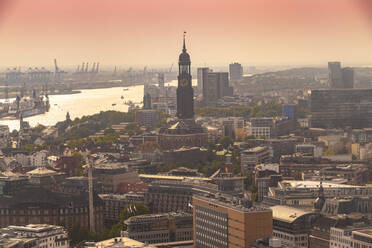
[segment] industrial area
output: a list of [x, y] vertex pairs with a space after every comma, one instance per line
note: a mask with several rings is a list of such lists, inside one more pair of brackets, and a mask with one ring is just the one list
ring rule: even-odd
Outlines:
[[[80, 93], [81, 89], [92, 89], [139, 85], [149, 85], [156, 84], [164, 86], [164, 81], [166, 77], [169, 81], [176, 78], [176, 74], [172, 72], [173, 62], [169, 69], [157, 70], [149, 69], [145, 66], [143, 69], [123, 68], [116, 66], [112, 69], [100, 70], [100, 62], [83, 62], [74, 69], [61, 69], [57, 63], [57, 59], [54, 59], [54, 68], [50, 69], [46, 67], [28, 67], [27, 69], [20, 66], [9, 67], [0, 72], [0, 87], [4, 89], [0, 91], [0, 98], [5, 99], [0, 104], [0, 118], [24, 118], [48, 112], [50, 107], [49, 99], [49, 95], [72, 94]], [[131, 109], [134, 107], [132, 102], [127, 102]]]

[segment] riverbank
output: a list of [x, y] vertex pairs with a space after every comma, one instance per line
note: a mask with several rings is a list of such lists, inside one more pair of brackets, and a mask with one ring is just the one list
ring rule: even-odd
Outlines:
[[[63, 90], [65, 91], [52, 92], [48, 92], [48, 94], [49, 96], [54, 95], [66, 95], [77, 94], [81, 93], [81, 90]], [[12, 92], [8, 92], [8, 98], [15, 98], [20, 95], [20, 92], [18, 91], [10, 91]], [[3, 91], [1, 92], [0, 93], [0, 99], [4, 99], [5, 97], [5, 92]]]
[[[115, 110], [113, 111], [128, 112], [128, 105], [124, 104], [123, 101], [141, 102], [143, 98], [143, 86], [133, 86], [131, 87], [118, 87], [91, 89], [81, 90], [81, 93], [77, 94], [68, 94], [50, 95], [49, 99], [50, 103], [50, 108], [49, 112], [39, 115], [28, 117], [25, 120], [32, 126], [36, 126], [40, 124], [47, 126], [53, 125], [60, 121], [65, 120], [68, 111], [72, 120], [75, 118], [95, 114], [101, 111]], [[0, 124], [9, 125], [10, 130], [19, 129], [19, 120], [0, 119]], [[121, 97], [123, 96], [124, 100]]]
[[[96, 82], [81, 81], [79, 82], [65, 82], [61, 85], [51, 84], [48, 86], [49, 90], [48, 91], [48, 95], [65, 95], [78, 94], [82, 92], [82, 90], [97, 89], [105, 89], [119, 87], [128, 87], [142, 85], [144, 84], [137, 84], [131, 85], [133, 84], [123, 83], [102, 81]], [[20, 94], [21, 90], [21, 86], [13, 86], [8, 88], [8, 98], [14, 98]], [[5, 91], [3, 87], [0, 90], [0, 99], [5, 98]], [[29, 87], [24, 95], [31, 95], [32, 93]], [[33, 88], [37, 89], [41, 89], [42, 85], [34, 85]]]

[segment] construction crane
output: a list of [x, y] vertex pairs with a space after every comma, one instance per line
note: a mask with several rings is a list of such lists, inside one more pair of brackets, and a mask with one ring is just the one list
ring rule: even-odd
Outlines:
[[87, 62], [86, 65], [85, 72], [88, 72], [89, 62]]
[[91, 73], [94, 73], [95, 72], [96, 62], [94, 62], [91, 70]]
[[173, 68], [174, 63], [172, 63], [170, 68], [168, 72], [171, 73]]
[[81, 72], [84, 72], [85, 64], [83, 61], [81, 68]]
[[99, 71], [99, 67], [100, 63], [98, 62], [97, 61], [96, 70], [95, 72], [98, 73]]
[[57, 65], [57, 61], [58, 60], [54, 59], [55, 71], [56, 75], [59, 71], [59, 69]]
[[116, 76], [117, 72], [117, 66], [115, 66], [114, 69], [112, 76]]

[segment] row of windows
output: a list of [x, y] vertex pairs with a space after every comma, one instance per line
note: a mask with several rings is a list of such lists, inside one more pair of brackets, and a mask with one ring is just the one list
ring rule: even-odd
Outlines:
[[367, 245], [358, 243], [354, 243], [354, 248], [372, 248], [372, 245]]
[[151, 243], [151, 240], [158, 239], [169, 239], [169, 234], [168, 229], [166, 232], [153, 234], [146, 234], [134, 235], [130, 235], [130, 238], [138, 240], [149, 240]]
[[196, 225], [196, 230], [204, 233], [208, 233], [210, 235], [219, 235], [219, 236], [227, 238], [227, 230], [217, 230], [220, 228], [212, 227], [211, 227], [207, 225], [200, 225], [198, 222]]
[[220, 236], [216, 235], [212, 236], [207, 234], [205, 234], [202, 232], [196, 231], [196, 240], [201, 243], [208, 246], [209, 247], [222, 247], [226, 246], [227, 248], [227, 244], [228, 242], [227, 237], [221, 238]]
[[291, 241], [305, 241], [307, 240], [307, 236], [305, 235], [299, 236], [301, 237], [295, 236], [295, 237], [280, 233], [274, 232], [273, 235], [275, 237]]

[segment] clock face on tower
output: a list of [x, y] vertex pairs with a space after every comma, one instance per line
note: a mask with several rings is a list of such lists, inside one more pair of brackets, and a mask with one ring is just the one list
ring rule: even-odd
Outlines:
[[181, 87], [182, 86], [184, 87], [188, 85], [188, 80], [184, 78], [180, 80]]

